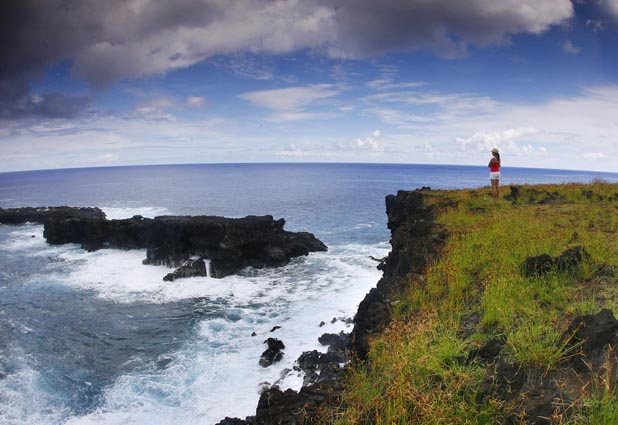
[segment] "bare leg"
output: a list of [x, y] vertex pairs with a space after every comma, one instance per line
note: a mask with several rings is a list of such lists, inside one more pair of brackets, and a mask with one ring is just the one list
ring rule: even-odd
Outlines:
[[499, 195], [499, 180], [497, 179], [491, 179], [492, 193], [494, 199], [498, 199]]

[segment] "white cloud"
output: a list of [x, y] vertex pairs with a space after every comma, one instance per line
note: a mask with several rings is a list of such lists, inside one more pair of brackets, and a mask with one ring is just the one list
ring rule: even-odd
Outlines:
[[566, 41], [562, 46], [562, 49], [565, 53], [573, 55], [579, 54], [581, 52], [581, 48], [576, 46], [570, 41]]
[[[551, 167], [562, 168], [618, 170], [609, 159], [618, 155], [618, 114], [618, 84], [585, 88], [577, 95], [566, 97], [557, 97], [544, 103], [499, 102], [492, 98], [472, 93], [448, 93], [435, 90], [427, 91], [420, 88], [412, 92], [384, 92], [362, 99], [368, 105], [363, 111], [389, 126], [389, 145], [385, 152], [394, 152], [393, 140], [397, 140], [401, 161], [430, 162], [439, 156], [424, 148], [427, 143], [438, 153], [442, 163], [482, 163], [490, 149], [497, 144], [509, 165], [545, 167], [544, 158], [552, 158]], [[588, 152], [604, 152], [607, 156], [593, 161]]]
[[455, 141], [458, 150], [463, 153], [486, 153], [495, 147], [499, 148], [501, 152], [516, 155], [529, 155], [534, 151], [534, 147], [530, 143], [524, 144], [516, 143], [522, 139], [529, 139], [528, 136], [540, 134], [542, 132], [536, 128], [527, 128], [513, 128], [505, 130], [495, 131], [480, 131], [468, 138], [457, 137]]
[[176, 104], [172, 99], [166, 98], [158, 98], [149, 100], [138, 105], [133, 112], [132, 117], [141, 119], [152, 120], [176, 121], [177, 117], [169, 113], [167, 110], [176, 106]]
[[421, 87], [425, 86], [427, 84], [424, 82], [395, 82], [391, 79], [384, 78], [371, 81], [366, 83], [367, 87], [377, 90], [386, 90], [403, 89], [407, 89]]
[[364, 111], [376, 116], [386, 123], [403, 128], [416, 128], [424, 123], [434, 123], [440, 121], [448, 122], [470, 116], [486, 116], [501, 108], [501, 104], [492, 98], [485, 96], [480, 96], [468, 93], [440, 93], [433, 91], [388, 91], [368, 96], [363, 99], [369, 106]]
[[186, 98], [186, 104], [192, 107], [200, 107], [204, 105], [205, 103], [205, 98], [202, 96], [190, 96]]
[[601, 152], [588, 152], [584, 154], [584, 158], [593, 160], [604, 159], [608, 157], [609, 156], [605, 153]]
[[242, 99], [248, 101], [254, 105], [275, 111], [268, 119], [272, 121], [294, 121], [310, 119], [331, 119], [337, 115], [333, 112], [325, 112], [307, 111], [306, 109], [310, 107], [320, 106], [339, 93], [339, 90], [333, 86], [328, 84], [316, 84], [312, 85], [260, 91], [249, 92], [238, 95]]
[[367, 150], [374, 152], [378, 152], [383, 150], [382, 146], [378, 142], [381, 136], [380, 130], [374, 130], [370, 135], [363, 138], [357, 138], [354, 143], [349, 146], [354, 149]]
[[332, 85], [326, 84], [316, 84], [314, 85], [251, 92], [249, 92], [239, 95], [239, 97], [252, 103], [257, 106], [280, 111], [298, 110], [311, 103], [331, 97], [339, 93]]

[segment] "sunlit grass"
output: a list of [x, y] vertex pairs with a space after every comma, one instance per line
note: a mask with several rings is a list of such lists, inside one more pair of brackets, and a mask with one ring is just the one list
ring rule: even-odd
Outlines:
[[[480, 385], [487, 372], [485, 366], [469, 358], [470, 351], [497, 336], [506, 341], [501, 355], [509, 361], [544, 374], [551, 373], [574, 354], [575, 347], [568, 348], [563, 334], [574, 315], [595, 313], [601, 308], [618, 306], [618, 290], [607, 284], [618, 264], [618, 185], [596, 181], [587, 185], [579, 184], [520, 186], [518, 200], [503, 198], [496, 202], [486, 193], [489, 189], [428, 192], [426, 202], [437, 206], [437, 224], [446, 227], [449, 237], [441, 253], [431, 261], [424, 276], [413, 276], [393, 311], [394, 322], [388, 330], [373, 340], [367, 364], [356, 364], [351, 369], [343, 406], [335, 423], [341, 424], [480, 423], [501, 423], [512, 406], [492, 397], [477, 398]], [[576, 245], [582, 245], [592, 258], [576, 268], [564, 271], [552, 270], [545, 276], [523, 277], [520, 264], [528, 257], [546, 253], [553, 257]], [[581, 402], [589, 406], [573, 419], [573, 423], [617, 423], [604, 421], [618, 418], [618, 404], [614, 390], [588, 396]], [[599, 277], [601, 269], [610, 277]]]

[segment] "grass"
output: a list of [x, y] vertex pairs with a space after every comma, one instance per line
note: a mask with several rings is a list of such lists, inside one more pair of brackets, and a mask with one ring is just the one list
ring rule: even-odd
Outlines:
[[[393, 309], [393, 321], [387, 330], [373, 338], [368, 362], [350, 367], [344, 403], [333, 422], [337, 424], [466, 424], [502, 423], [516, 410], [518, 401], [492, 393], [484, 384], [492, 369], [485, 363], [470, 360], [470, 353], [496, 337], [506, 341], [500, 357], [526, 370], [560, 379], [564, 361], [574, 354], [574, 348], [568, 348], [563, 335], [574, 315], [597, 313], [603, 307], [616, 310], [618, 299], [614, 269], [618, 270], [618, 186], [598, 181], [587, 184], [521, 186], [517, 202], [503, 199], [493, 202], [489, 189], [427, 192], [426, 202], [438, 206], [447, 198], [452, 201], [447, 208], [438, 209], [436, 222], [448, 231], [448, 240], [440, 254], [433, 259], [424, 276], [411, 276], [407, 290]], [[602, 390], [588, 391], [588, 382], [574, 392], [576, 401], [570, 410], [575, 413], [559, 418], [556, 423], [596, 424], [618, 422], [618, 397], [609, 384], [611, 377], [606, 377]], [[553, 257], [576, 245], [582, 245], [591, 257], [576, 269], [565, 271], [552, 270], [546, 277], [523, 277], [520, 266], [526, 258], [546, 253]], [[558, 385], [573, 385], [565, 380]]]

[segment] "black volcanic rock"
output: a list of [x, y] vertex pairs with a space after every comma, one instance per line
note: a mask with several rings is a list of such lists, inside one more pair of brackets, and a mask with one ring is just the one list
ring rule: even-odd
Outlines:
[[143, 264], [164, 265], [180, 268], [166, 276], [166, 280], [174, 280], [183, 277], [207, 275], [203, 259], [210, 260], [212, 277], [222, 277], [236, 273], [246, 267], [262, 268], [283, 266], [293, 258], [317, 251], [326, 251], [327, 247], [311, 233], [284, 231], [285, 219], [274, 220], [272, 216], [249, 216], [242, 218], [229, 218], [213, 216], [162, 216], [151, 219], [138, 216], [120, 220], [106, 220], [104, 212], [97, 208], [52, 207], [43, 208], [26, 208], [0, 209], [0, 224], [20, 224], [28, 222], [44, 224], [44, 236], [49, 244], [75, 243], [90, 251], [106, 248], [129, 249], [147, 249], [147, 256]]
[[4, 209], [0, 208], [0, 224], [16, 225], [30, 222], [31, 223], [45, 224], [50, 220], [82, 219], [105, 220], [105, 213], [98, 208], [92, 207], [76, 207], [60, 206], [58, 207], [28, 207]]
[[267, 367], [278, 361], [282, 360], [283, 354], [282, 350], [286, 347], [281, 340], [274, 338], [269, 338], [263, 342], [269, 346], [262, 354], [259, 363], [262, 367]]
[[579, 245], [566, 250], [557, 257], [553, 258], [546, 253], [536, 256], [526, 258], [520, 266], [521, 274], [526, 277], [541, 277], [553, 270], [561, 272], [567, 272], [576, 270], [582, 263], [590, 259], [590, 254], [580, 245]]
[[252, 417], [253, 423], [261, 425], [288, 424], [308, 425], [313, 424], [317, 425], [326, 423], [322, 415], [326, 409], [332, 406], [336, 406], [341, 404], [343, 385], [339, 382], [327, 381], [305, 386], [298, 392], [289, 389], [283, 392], [277, 388], [271, 388], [261, 394], [256, 411], [256, 415]]
[[[584, 315], [575, 317], [567, 330], [564, 334], [563, 339], [568, 347], [580, 349], [571, 357], [571, 361], [576, 369], [581, 372], [586, 372], [590, 370], [592, 364], [595, 369], [601, 367], [607, 360], [608, 346], [614, 347], [618, 345], [618, 320], [616, 320], [612, 311], [608, 309], [603, 309], [595, 315]], [[608, 351], [615, 357], [614, 349]]]
[[425, 204], [424, 197], [431, 195], [417, 191], [400, 191], [396, 195], [387, 195], [386, 200], [386, 210], [388, 218], [388, 227], [391, 231], [391, 242], [392, 249], [384, 262], [379, 265], [379, 269], [383, 271], [383, 275], [376, 287], [372, 288], [360, 304], [354, 320], [355, 325], [351, 335], [351, 348], [360, 359], [366, 359], [368, 347], [368, 338], [370, 334], [380, 332], [384, 329], [391, 320], [391, 313], [392, 303], [407, 284], [410, 275], [423, 275], [428, 260], [433, 257], [444, 243], [446, 237], [444, 229], [435, 223], [433, 209]]
[[208, 275], [207, 266], [203, 258], [198, 258], [196, 259], [191, 259], [187, 260], [184, 264], [171, 273], [168, 273], [163, 279], [164, 281], [168, 281], [172, 282], [177, 279], [182, 278], [201, 276], [203, 277]]
[[[445, 240], [445, 231], [435, 223], [433, 211], [423, 200], [430, 188], [424, 188], [425, 193], [401, 191], [396, 196], [390, 195], [386, 199], [392, 250], [388, 257], [377, 266], [383, 272], [383, 277], [360, 304], [354, 320], [355, 325], [352, 334], [323, 334], [319, 339], [320, 344], [329, 346], [327, 353], [321, 353], [316, 350], [304, 352], [298, 359], [294, 369], [305, 371], [302, 389], [297, 392], [290, 389], [283, 391], [274, 386], [262, 392], [255, 415], [245, 419], [245, 424], [318, 424], [329, 423], [324, 414], [341, 406], [344, 387], [344, 369], [340, 366], [349, 360], [350, 356], [365, 360], [368, 348], [368, 338], [370, 334], [381, 331], [390, 322], [392, 303], [407, 283], [410, 275], [422, 276], [428, 261], [438, 252]], [[224, 425], [244, 422], [223, 422], [219, 425]], [[242, 420], [226, 418], [226, 420]]]

